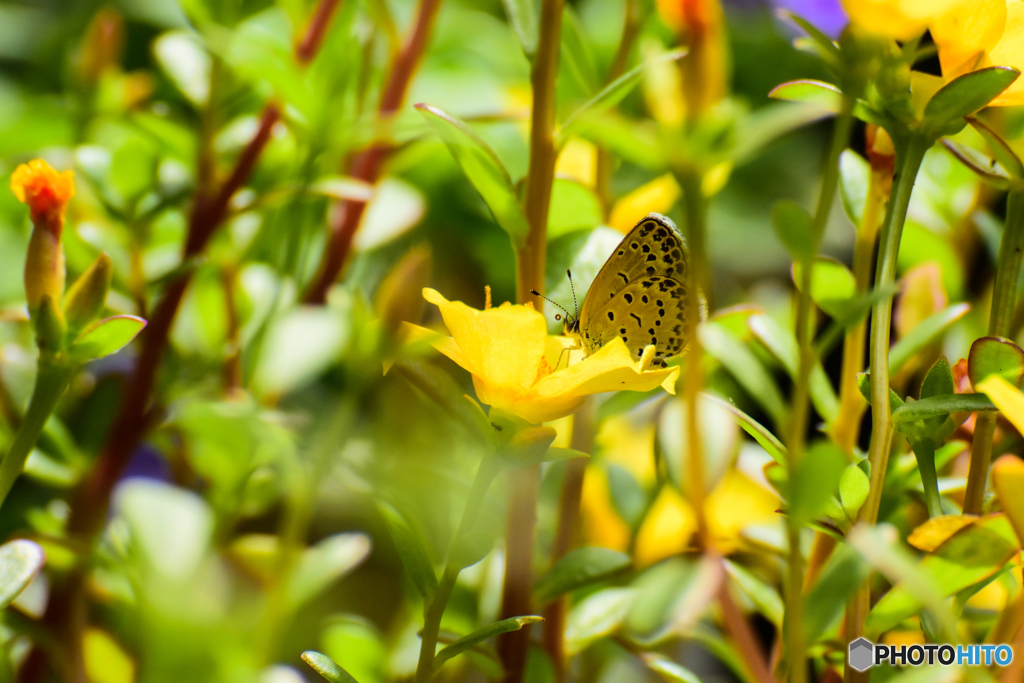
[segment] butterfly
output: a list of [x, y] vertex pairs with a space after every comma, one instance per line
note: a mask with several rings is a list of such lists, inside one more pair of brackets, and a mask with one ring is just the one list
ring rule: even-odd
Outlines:
[[655, 348], [653, 365], [664, 367], [667, 359], [682, 352], [688, 342], [687, 273], [687, 253], [684, 239], [672, 221], [657, 213], [651, 213], [630, 230], [612, 253], [595, 278], [576, 316], [565, 310], [564, 335], [576, 338], [588, 355], [618, 336], [623, 340], [632, 355], [641, 358], [645, 347], [652, 344]]

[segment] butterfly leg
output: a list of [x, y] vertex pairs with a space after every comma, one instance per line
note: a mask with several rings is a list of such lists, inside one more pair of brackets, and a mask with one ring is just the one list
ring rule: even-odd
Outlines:
[[568, 369], [571, 359], [571, 352], [579, 350], [583, 350], [583, 346], [580, 344], [576, 344], [576, 345], [565, 347], [561, 350], [559, 357], [554, 370], [558, 369], [561, 363], [562, 357], [566, 355], [566, 366]]

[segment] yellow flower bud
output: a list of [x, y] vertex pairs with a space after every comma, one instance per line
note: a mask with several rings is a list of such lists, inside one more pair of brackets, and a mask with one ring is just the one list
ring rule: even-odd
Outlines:
[[65, 262], [60, 239], [47, 229], [42, 229], [37, 225], [33, 230], [29, 243], [24, 272], [24, 282], [29, 312], [33, 318], [44, 297], [49, 297], [52, 302], [59, 302], [63, 296], [65, 281]]
[[688, 53], [680, 62], [683, 96], [686, 106], [686, 113], [689, 118], [699, 118], [728, 94], [729, 57], [726, 46], [723, 13], [719, 0], [658, 0], [657, 6], [664, 20], [679, 33]]
[[62, 232], [67, 202], [73, 197], [75, 192], [72, 171], [59, 173], [41, 158], [19, 165], [12, 175], [11, 184], [12, 190], [19, 200], [28, 205], [34, 226], [25, 263], [24, 280], [29, 311], [33, 318], [45, 295], [49, 297], [54, 308], [58, 309], [63, 296], [65, 280], [65, 263], [60, 239]]

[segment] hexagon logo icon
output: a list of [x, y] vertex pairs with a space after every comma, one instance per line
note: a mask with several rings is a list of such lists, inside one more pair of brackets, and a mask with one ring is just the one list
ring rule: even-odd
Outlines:
[[874, 648], [873, 643], [862, 637], [849, 643], [847, 663], [855, 670], [859, 672], [865, 671], [873, 666], [873, 652]]

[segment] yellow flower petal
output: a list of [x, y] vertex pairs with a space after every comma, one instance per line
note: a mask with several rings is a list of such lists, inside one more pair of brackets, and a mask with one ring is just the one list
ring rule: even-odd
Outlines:
[[690, 538], [696, 530], [696, 519], [692, 507], [673, 487], [665, 486], [646, 516], [637, 536], [635, 548], [635, 558], [638, 565], [642, 567], [677, 554], [687, 547]]
[[719, 484], [708, 496], [707, 506], [710, 531], [721, 551], [728, 553], [738, 548], [741, 544], [741, 532], [749, 526], [777, 522], [781, 519], [776, 511], [780, 505], [779, 497], [773, 492], [756, 483], [740, 471], [733, 469], [727, 473]]
[[[989, 52], [985, 65], [1011, 66], [1020, 69], [1024, 69], [1024, 3], [1020, 0], [1007, 0], [1005, 26], [1000, 40]], [[1020, 77], [1006, 90], [989, 104], [992, 106], [1012, 106], [1024, 104], [1024, 83]]]
[[617, 338], [590, 356], [581, 359], [582, 351], [565, 352], [576, 345], [572, 339], [547, 336], [544, 316], [530, 307], [507, 304], [480, 312], [460, 302], [451, 302], [433, 289], [424, 289], [424, 298], [437, 305], [452, 336], [434, 343], [435, 347], [472, 374], [475, 389], [481, 402], [513, 414], [531, 423], [547, 422], [575, 412], [587, 395], [618, 390], [647, 391], [662, 386], [673, 394], [679, 368], [648, 369], [643, 362], [634, 361], [622, 340]]
[[843, 4], [853, 24], [868, 32], [901, 40], [908, 40], [922, 34], [928, 26], [965, 2], [965, 0], [844, 0]]
[[612, 505], [605, 471], [601, 467], [588, 466], [585, 473], [581, 502], [581, 520], [583, 537], [588, 545], [596, 545], [622, 551], [628, 551], [630, 537], [630, 531], [628, 526], [619, 516]]
[[555, 173], [558, 175], [571, 178], [589, 187], [593, 187], [595, 183], [597, 159], [597, 150], [593, 143], [576, 138], [568, 141], [559, 154], [556, 164]]
[[472, 374], [481, 400], [489, 405], [504, 405], [510, 397], [524, 392], [533, 385], [542, 369], [547, 326], [541, 313], [524, 306], [504, 305], [484, 311], [475, 310], [461, 302], [450, 302], [439, 293], [429, 288], [424, 290], [426, 300], [438, 306], [446, 326], [459, 350], [458, 357], [448, 355]]
[[1007, 0], [969, 0], [966, 4], [940, 18], [929, 28], [937, 48], [943, 75], [948, 80], [979, 68], [987, 50], [995, 46], [1003, 34], [1007, 15]]
[[992, 375], [978, 384], [975, 388], [978, 392], [986, 394], [1007, 419], [1020, 431], [1024, 434], [1024, 394], [1010, 383], [998, 375]]
[[651, 212], [667, 213], [678, 199], [681, 193], [681, 189], [671, 173], [667, 173], [630, 192], [619, 199], [612, 208], [609, 219], [609, 226], [626, 234], [636, 223], [636, 216], [644, 216]]

